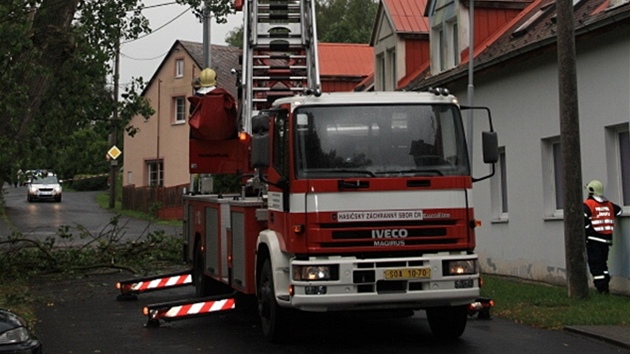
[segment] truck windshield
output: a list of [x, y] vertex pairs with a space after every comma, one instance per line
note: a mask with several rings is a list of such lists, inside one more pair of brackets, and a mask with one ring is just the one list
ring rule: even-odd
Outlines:
[[451, 104], [430, 105], [424, 104], [400, 105], [322, 106], [300, 107], [294, 112], [297, 174], [297, 178], [327, 178], [407, 176], [442, 176], [469, 175], [469, 166], [463, 128], [458, 107]]

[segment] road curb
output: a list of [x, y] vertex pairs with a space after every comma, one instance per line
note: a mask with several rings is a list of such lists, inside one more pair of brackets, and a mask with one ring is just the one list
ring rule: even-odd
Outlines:
[[613, 326], [602, 325], [598, 326], [565, 326], [564, 330], [577, 334], [582, 335], [601, 340], [608, 343], [627, 349], [630, 349], [630, 327], [626, 326]]

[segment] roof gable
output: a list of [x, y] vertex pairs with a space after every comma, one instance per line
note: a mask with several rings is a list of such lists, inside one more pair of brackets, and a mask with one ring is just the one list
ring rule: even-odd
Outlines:
[[[555, 3], [545, 0], [535, 0], [516, 17], [510, 21], [500, 30], [475, 47], [475, 71], [483, 70], [508, 60], [522, 60], [528, 56], [555, 46], [557, 38], [556, 13]], [[608, 26], [627, 25], [630, 18], [630, 2], [612, 7], [601, 8], [610, 0], [582, 0], [574, 2], [574, 10], [576, 41], [581, 41], [582, 35], [601, 30]], [[467, 74], [468, 64], [467, 56], [458, 67], [428, 78], [428, 70], [423, 71], [403, 88], [409, 90], [416, 90], [436, 85], [443, 85], [458, 80], [463, 80]]]
[[388, 14], [394, 26], [395, 31], [398, 33], [426, 33], [430, 30], [428, 18], [424, 17], [424, 10], [428, 0], [382, 0], [386, 11]]

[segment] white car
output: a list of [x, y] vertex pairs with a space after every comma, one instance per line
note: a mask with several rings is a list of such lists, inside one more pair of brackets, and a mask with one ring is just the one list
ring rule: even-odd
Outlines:
[[40, 200], [49, 200], [57, 202], [61, 202], [62, 198], [62, 193], [63, 191], [57, 176], [51, 173], [44, 175], [33, 175], [31, 179], [26, 183], [27, 189], [27, 201], [30, 202]]

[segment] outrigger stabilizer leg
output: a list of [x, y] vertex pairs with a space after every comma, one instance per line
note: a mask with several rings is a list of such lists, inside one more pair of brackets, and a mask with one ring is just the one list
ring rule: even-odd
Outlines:
[[117, 301], [122, 301], [137, 300], [137, 294], [144, 292], [154, 291], [192, 285], [192, 279], [191, 270], [181, 271], [181, 272], [131, 279], [118, 282], [115, 286], [122, 292], [117, 297]]
[[199, 317], [217, 312], [235, 309], [235, 301], [234, 294], [229, 294], [210, 297], [161, 303], [148, 305], [143, 308], [143, 314], [149, 317], [145, 327], [151, 328], [160, 326], [160, 320], [169, 321], [179, 320], [187, 318]]

